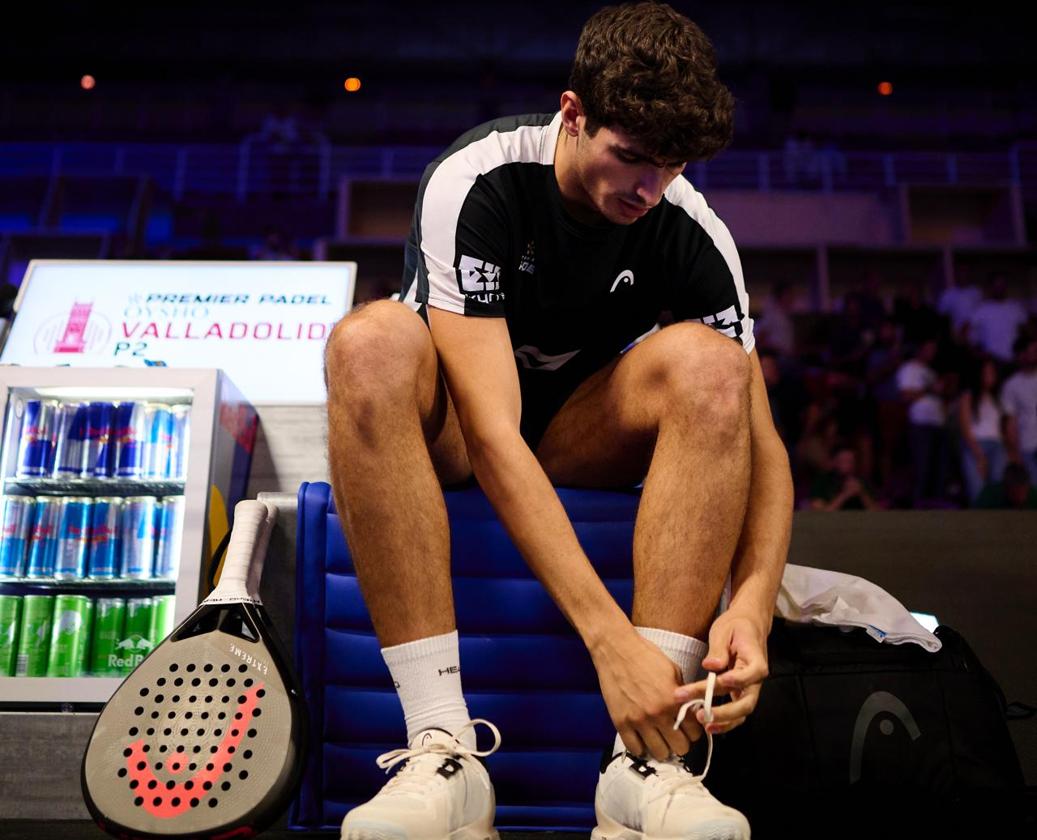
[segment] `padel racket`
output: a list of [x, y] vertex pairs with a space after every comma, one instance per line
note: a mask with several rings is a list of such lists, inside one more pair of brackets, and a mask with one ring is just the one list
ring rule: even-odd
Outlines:
[[96, 823], [113, 836], [131, 838], [249, 838], [278, 818], [299, 785], [304, 761], [306, 720], [300, 685], [259, 599], [258, 584], [276, 509], [257, 501], [242, 501], [235, 508], [233, 530], [218, 586], [125, 680], [100, 713], [84, 755], [81, 780], [85, 802]]

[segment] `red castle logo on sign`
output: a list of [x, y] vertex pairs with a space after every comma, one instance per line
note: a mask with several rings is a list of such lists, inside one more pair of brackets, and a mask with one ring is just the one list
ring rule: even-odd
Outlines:
[[93, 304], [74, 302], [62, 336], [54, 346], [53, 353], [83, 353], [85, 349], [85, 334]]
[[62, 354], [93, 354], [103, 351], [107, 344], [111, 335], [111, 324], [103, 314], [93, 311], [94, 303], [75, 301], [66, 313], [48, 317], [37, 329], [33, 340], [34, 352], [39, 355]]

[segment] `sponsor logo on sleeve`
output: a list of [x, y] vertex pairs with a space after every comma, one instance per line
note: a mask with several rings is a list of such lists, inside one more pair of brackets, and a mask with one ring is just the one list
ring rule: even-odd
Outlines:
[[481, 303], [494, 303], [504, 299], [500, 287], [500, 267], [488, 262], [462, 254], [457, 270], [459, 283], [462, 293], [468, 298], [473, 299]]
[[518, 271], [531, 274], [535, 274], [535, 242], [529, 241], [518, 267]]
[[697, 319], [692, 319], [711, 327], [717, 331], [731, 338], [740, 339], [743, 333], [743, 325], [738, 311], [734, 305], [720, 312]]

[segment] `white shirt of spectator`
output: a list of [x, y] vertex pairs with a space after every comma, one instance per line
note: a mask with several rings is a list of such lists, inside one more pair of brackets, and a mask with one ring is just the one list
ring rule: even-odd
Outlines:
[[978, 417], [973, 415], [972, 432], [976, 440], [1000, 442], [1002, 437], [1001, 432], [1001, 412], [997, 401], [989, 394], [984, 393], [981, 398], [979, 406]]
[[[938, 380], [935, 372], [923, 363], [913, 359], [904, 363], [897, 372], [897, 386], [901, 392], [924, 390], [932, 386]], [[942, 400], [934, 394], [925, 394], [913, 402], [908, 409], [908, 415], [910, 422], [917, 425], [934, 426], [943, 426], [945, 422], [945, 410]]]
[[781, 355], [788, 356], [794, 355], [794, 325], [790, 316], [774, 301], [770, 300], [760, 317], [755, 322], [755, 332], [758, 342], [764, 346], [777, 350]]
[[1001, 401], [1005, 413], [1016, 418], [1019, 438], [1020, 450], [1027, 453], [1037, 451], [1037, 371], [1029, 372], [1020, 371], [1009, 377], [1002, 388]]
[[972, 342], [1001, 361], [1012, 361], [1012, 347], [1017, 335], [1019, 326], [1027, 321], [1027, 313], [1019, 302], [1011, 300], [998, 301], [985, 299], [976, 309], [970, 320]]
[[982, 293], [980, 289], [974, 286], [956, 287], [947, 287], [941, 294], [937, 306], [939, 312], [949, 318], [955, 332], [959, 331], [964, 324], [968, 322], [982, 299]]

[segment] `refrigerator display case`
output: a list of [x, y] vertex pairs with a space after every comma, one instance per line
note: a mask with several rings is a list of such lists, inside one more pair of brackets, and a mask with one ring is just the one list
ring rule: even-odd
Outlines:
[[209, 564], [214, 548], [229, 530], [233, 506], [245, 495], [257, 422], [255, 411], [221, 370], [163, 368], [113, 369], [0, 367], [0, 409], [3, 419], [0, 458], [0, 708], [86, 708], [107, 701], [121, 681], [207, 595]]

